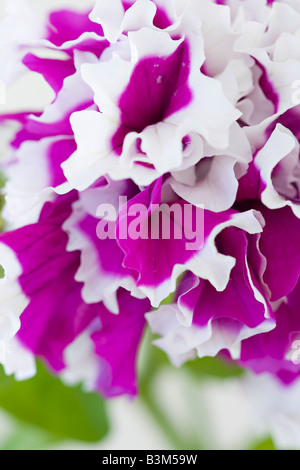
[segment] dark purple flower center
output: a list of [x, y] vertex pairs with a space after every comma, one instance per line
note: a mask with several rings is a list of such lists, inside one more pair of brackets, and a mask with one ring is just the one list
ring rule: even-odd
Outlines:
[[131, 132], [135, 132], [140, 133], [148, 126], [162, 121], [175, 112], [188, 105], [192, 96], [191, 90], [188, 86], [188, 80], [190, 67], [189, 50], [186, 40], [178, 47], [174, 53], [167, 57], [149, 57], [141, 60], [134, 69], [128, 85], [124, 92], [121, 96], [118, 104], [121, 111], [120, 126], [112, 138], [111, 146], [119, 156], [122, 152], [122, 148], [123, 142], [127, 134]]

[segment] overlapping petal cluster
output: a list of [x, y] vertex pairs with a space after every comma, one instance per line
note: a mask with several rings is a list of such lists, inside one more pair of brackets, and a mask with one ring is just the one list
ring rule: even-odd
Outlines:
[[[3, 26], [0, 41], [11, 52], [0, 59], [3, 64], [0, 79], [8, 84], [25, 69], [39, 74], [52, 88], [56, 98], [42, 110], [0, 115], [1, 127], [17, 127], [1, 167], [6, 179], [4, 188], [6, 229], [0, 236], [0, 260], [6, 274], [0, 281], [0, 340], [5, 353], [4, 368], [21, 379], [34, 373], [35, 357], [42, 358], [52, 370], [71, 382], [84, 381], [87, 386], [108, 396], [137, 393], [136, 358], [146, 324], [159, 336], [155, 343], [165, 351], [176, 366], [195, 357], [222, 355], [256, 372], [270, 371], [287, 384], [299, 376], [300, 368], [296, 349], [300, 335], [300, 170], [299, 153], [300, 131], [300, 6], [296, 0], [97, 0], [92, 10], [81, 12], [62, 10], [51, 13], [44, 24], [35, 21], [33, 28], [29, 10], [20, 28], [20, 5], [15, 1]], [[148, 236], [151, 224], [158, 213], [169, 223], [169, 235]], [[128, 234], [134, 224], [136, 237]], [[107, 237], [98, 235], [105, 226]], [[184, 236], [175, 236], [179, 226]], [[136, 207], [145, 208], [137, 217]], [[114, 209], [104, 215], [103, 207]], [[171, 303], [161, 303], [171, 296]]]

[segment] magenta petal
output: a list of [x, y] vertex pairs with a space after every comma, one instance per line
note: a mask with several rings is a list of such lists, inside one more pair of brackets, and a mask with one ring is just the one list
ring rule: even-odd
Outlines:
[[266, 223], [260, 241], [260, 247], [262, 254], [267, 258], [267, 264], [264, 279], [268, 286], [272, 295], [271, 300], [277, 300], [285, 296], [291, 292], [297, 283], [300, 273], [300, 252], [299, 248], [300, 230], [300, 221], [293, 213], [290, 207], [274, 210], [270, 210], [263, 207], [260, 209]]
[[54, 187], [58, 186], [66, 181], [61, 165], [76, 149], [76, 144], [74, 139], [63, 139], [58, 141], [51, 144], [49, 148], [48, 156], [49, 162], [49, 171], [51, 175], [51, 180], [50, 184]]
[[118, 300], [120, 309], [120, 313], [115, 315], [110, 312], [103, 306], [100, 315], [102, 326], [100, 330], [92, 334], [92, 339], [95, 344], [95, 350], [98, 356], [104, 360], [101, 369], [101, 373], [98, 379], [97, 388], [107, 396], [114, 396], [126, 393], [132, 395], [137, 394], [136, 363], [136, 359], [138, 350], [145, 324], [145, 314], [150, 311], [150, 303], [148, 299], [141, 300], [133, 297], [125, 290], [120, 289], [118, 293]]
[[135, 366], [137, 352], [145, 324], [145, 314], [151, 309], [149, 299], [140, 300], [133, 297], [127, 291], [120, 289], [117, 296], [120, 310], [118, 315], [113, 314], [101, 303], [85, 304], [81, 297], [82, 284], [73, 279], [80, 265], [80, 255], [78, 251], [66, 252], [68, 237], [61, 227], [71, 212], [71, 206], [78, 196], [74, 192], [58, 197], [55, 202], [45, 204], [38, 223], [23, 227], [15, 231], [1, 234], [0, 240], [13, 249], [22, 267], [22, 274], [18, 279], [24, 294], [29, 298], [29, 304], [21, 316], [21, 327], [17, 336], [23, 344], [38, 357], [43, 358], [55, 372], [60, 372], [65, 368], [64, 351], [94, 320], [100, 318], [101, 326], [99, 331], [94, 331], [92, 338], [95, 344], [95, 352], [100, 359], [99, 375], [96, 386], [98, 390], [108, 396], [126, 393], [134, 395], [137, 389]]
[[[188, 223], [184, 225], [183, 220], [185, 208], [185, 201], [181, 200], [174, 201], [174, 203], [166, 204], [166, 210], [175, 203], [179, 212], [168, 215], [166, 211], [160, 220], [160, 225], [157, 229], [157, 238], [152, 234], [151, 230], [156, 212], [153, 208], [154, 205], [161, 207], [161, 185], [162, 183], [161, 178], [154, 183], [135, 197], [130, 200], [127, 205], [122, 208], [118, 221], [117, 230], [118, 242], [125, 254], [124, 262], [124, 266], [137, 271], [139, 276], [137, 285], [152, 286], [157, 286], [172, 275], [173, 269], [176, 264], [183, 264], [196, 254], [203, 245], [204, 237], [199, 237], [199, 247], [195, 245], [195, 249], [187, 249], [187, 245], [191, 241], [188, 237], [188, 230], [184, 231], [183, 226], [187, 229]], [[130, 232], [131, 224], [135, 221], [135, 216], [130, 216], [130, 209], [136, 204], [140, 204], [149, 210], [141, 215], [141, 237], [137, 239], [133, 239]], [[195, 227], [196, 214], [202, 214], [203, 210], [190, 205], [192, 209], [189, 225]], [[162, 226], [171, 228], [170, 229], [168, 238], [163, 238]], [[181, 238], [176, 238], [176, 231], [182, 227]], [[211, 221], [208, 219], [204, 229], [211, 229]], [[124, 231], [124, 220], [126, 220], [126, 226]], [[199, 234], [203, 228], [201, 225]]]
[[[167, 28], [168, 26], [172, 25], [172, 22], [168, 16], [166, 12], [161, 6], [157, 5], [156, 4], [155, 0], [152, 0], [156, 7], [156, 12], [155, 16], [153, 20], [153, 25], [158, 28], [163, 29]], [[125, 12], [135, 3], [133, 2], [122, 0], [123, 7]]]
[[163, 29], [164, 29], [172, 25], [172, 22], [163, 8], [157, 6], [157, 10], [155, 16], [153, 20], [153, 25], [158, 28]]
[[241, 365], [251, 369], [256, 373], [268, 372], [278, 376], [284, 384], [288, 384], [298, 377], [300, 372], [298, 364], [294, 364], [291, 360], [286, 360], [286, 355], [290, 349], [296, 334], [299, 338], [300, 327], [299, 309], [292, 308], [288, 305], [283, 303], [276, 313], [276, 328], [269, 332], [254, 336], [242, 342], [241, 355]]
[[112, 139], [111, 144], [116, 153], [121, 154], [122, 150], [122, 146], [125, 136], [130, 132], [135, 131], [139, 133], [148, 126], [162, 121], [170, 115], [183, 108], [188, 105], [192, 97], [191, 91], [188, 85], [188, 81], [190, 65], [189, 49], [187, 41], [179, 45], [175, 52], [168, 57], [151, 57], [140, 60], [133, 71], [129, 84], [119, 100], [119, 106], [121, 114], [121, 124]]
[[70, 10], [53, 11], [49, 16], [49, 20], [48, 35], [47, 39], [57, 46], [61, 46], [65, 42], [77, 39], [85, 32], [94, 32], [103, 37], [103, 31], [100, 25], [93, 22], [89, 19], [89, 12], [83, 13]]
[[[227, 228], [219, 235], [217, 243], [220, 251], [227, 255], [232, 256], [236, 259], [236, 263], [231, 273], [229, 282], [224, 291], [219, 292], [207, 281], [200, 280], [199, 286], [195, 289], [198, 294], [197, 304], [195, 304], [196, 293], [192, 290], [187, 293], [186, 296], [181, 296], [181, 302], [191, 305], [195, 305], [194, 309], [194, 317], [193, 322], [198, 325], [203, 327], [211, 320], [219, 318], [224, 318], [234, 320], [250, 328], [254, 328], [261, 324], [265, 319], [265, 310], [264, 305], [255, 298], [255, 294], [249, 281], [249, 277], [245, 261], [247, 254], [249, 243], [247, 235], [241, 230], [234, 228]], [[259, 290], [263, 292], [255, 280], [256, 260], [251, 264], [251, 259], [248, 260], [251, 279]]]
[[192, 313], [193, 313], [201, 295], [202, 289], [198, 287], [201, 280], [195, 276], [192, 272], [188, 271], [183, 277], [180, 282], [177, 291], [175, 300], [177, 301], [180, 308], [188, 309]]
[[262, 72], [261, 76], [259, 80], [259, 84], [266, 98], [272, 102], [274, 107], [274, 113], [278, 113], [279, 101], [279, 96], [274, 87], [268, 76], [268, 74], [266, 69], [261, 63], [260, 64], [256, 58], [255, 60], [256, 64]]
[[[116, 239], [108, 238], [101, 240], [97, 237], [97, 225], [99, 220], [87, 214], [80, 223], [80, 228], [85, 234], [88, 238], [91, 244], [95, 247], [97, 251], [98, 259], [94, 259], [96, 264], [98, 262], [103, 270], [108, 273], [112, 273], [125, 276], [129, 274], [129, 270], [123, 266], [124, 254], [123, 252], [117, 243]], [[115, 231], [115, 223], [111, 222], [111, 223]]]
[[60, 91], [63, 85], [63, 82], [66, 77], [74, 74], [76, 70], [72, 59], [62, 60], [47, 59], [38, 57], [33, 54], [29, 53], [24, 57], [23, 62], [27, 67], [31, 71], [40, 73], [53, 89], [56, 94]]
[[254, 159], [249, 165], [247, 173], [239, 180], [239, 185], [236, 200], [237, 201], [253, 200], [260, 199], [262, 192], [265, 190], [266, 186], [265, 182], [261, 179], [260, 172], [255, 165], [255, 154]]
[[[17, 133], [14, 139], [10, 144], [15, 148], [19, 148], [22, 144], [24, 142], [29, 140], [33, 141], [37, 141], [42, 139], [46, 137], [65, 136], [74, 136], [70, 122], [70, 117], [73, 112], [80, 111], [83, 109], [89, 108], [93, 103], [89, 101], [90, 102], [81, 103], [73, 109], [69, 111], [63, 116], [59, 120], [52, 122], [45, 122], [34, 119], [30, 116], [30, 113], [27, 113], [22, 117], [23, 121], [23, 126], [21, 130]], [[37, 117], [37, 114], [34, 115]], [[8, 120], [8, 117], [5, 119]]]
[[38, 223], [20, 228], [14, 231], [1, 234], [0, 240], [11, 248], [15, 253], [22, 267], [22, 274], [19, 278], [19, 282], [24, 293], [30, 301], [28, 306], [21, 315], [21, 326], [18, 336], [22, 343], [36, 355], [44, 358], [56, 372], [64, 368], [63, 351], [88, 324], [95, 315], [94, 308], [87, 307], [83, 302], [81, 296], [81, 284], [75, 281], [74, 277], [80, 262], [79, 252], [66, 252], [67, 236], [60, 226], [69, 215], [71, 210], [71, 204], [76, 198], [76, 194], [70, 193], [69, 195], [57, 198], [56, 202], [45, 204]]
[[300, 111], [299, 106], [288, 110], [277, 118], [276, 120], [269, 125], [266, 131], [266, 137], [267, 135], [268, 139], [274, 130], [277, 124], [281, 124], [285, 127], [289, 129], [295, 136], [298, 141], [300, 142], [300, 128], [299, 124], [300, 116]]

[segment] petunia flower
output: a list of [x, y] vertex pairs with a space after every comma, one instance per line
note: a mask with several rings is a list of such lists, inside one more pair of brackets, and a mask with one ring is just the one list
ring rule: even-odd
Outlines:
[[193, 358], [220, 355], [253, 372], [273, 374], [287, 385], [300, 377], [297, 357], [300, 261], [299, 248], [299, 89], [300, 64], [299, 47], [300, 8], [294, 0], [168, 0], [96, 1], [91, 9], [81, 12], [66, 9], [51, 12], [45, 21], [36, 21], [30, 32], [27, 20], [33, 17], [29, 7], [13, 2], [13, 11], [0, 31], [0, 45], [10, 52], [0, 56], [0, 77], [8, 86], [23, 72], [39, 74], [40, 81], [51, 88], [53, 100], [41, 109], [1, 113], [1, 129], [12, 129], [8, 148], [2, 151], [1, 170], [4, 176], [4, 230], [0, 235], [0, 261], [5, 271], [0, 283], [0, 358], [7, 373], [23, 379], [35, 373], [35, 358], [41, 358], [52, 371], [71, 383], [81, 382], [106, 396], [138, 393], [137, 358], [146, 323], [158, 337], [154, 344], [164, 350], [176, 367]]

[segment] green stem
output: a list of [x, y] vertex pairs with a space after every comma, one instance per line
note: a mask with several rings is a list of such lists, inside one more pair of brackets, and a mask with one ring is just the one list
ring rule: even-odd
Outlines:
[[139, 372], [140, 383], [139, 384], [139, 396], [141, 401], [159, 428], [165, 435], [174, 449], [179, 450], [192, 450], [199, 449], [199, 443], [195, 443], [194, 439], [185, 438], [177, 431], [173, 424], [168, 418], [161, 406], [156, 399], [157, 391], [154, 391], [154, 386], [157, 375], [161, 368], [170, 365], [164, 353], [152, 344], [153, 336], [148, 328], [145, 333], [142, 350], [140, 355]]
[[161, 407], [157, 404], [154, 398], [151, 388], [143, 386], [140, 390], [140, 398], [150, 414], [157, 424], [160, 430], [163, 431], [172, 446], [176, 450], [194, 450], [199, 448], [196, 443], [194, 446], [192, 442], [186, 442], [176, 431], [173, 426], [162, 411]]

